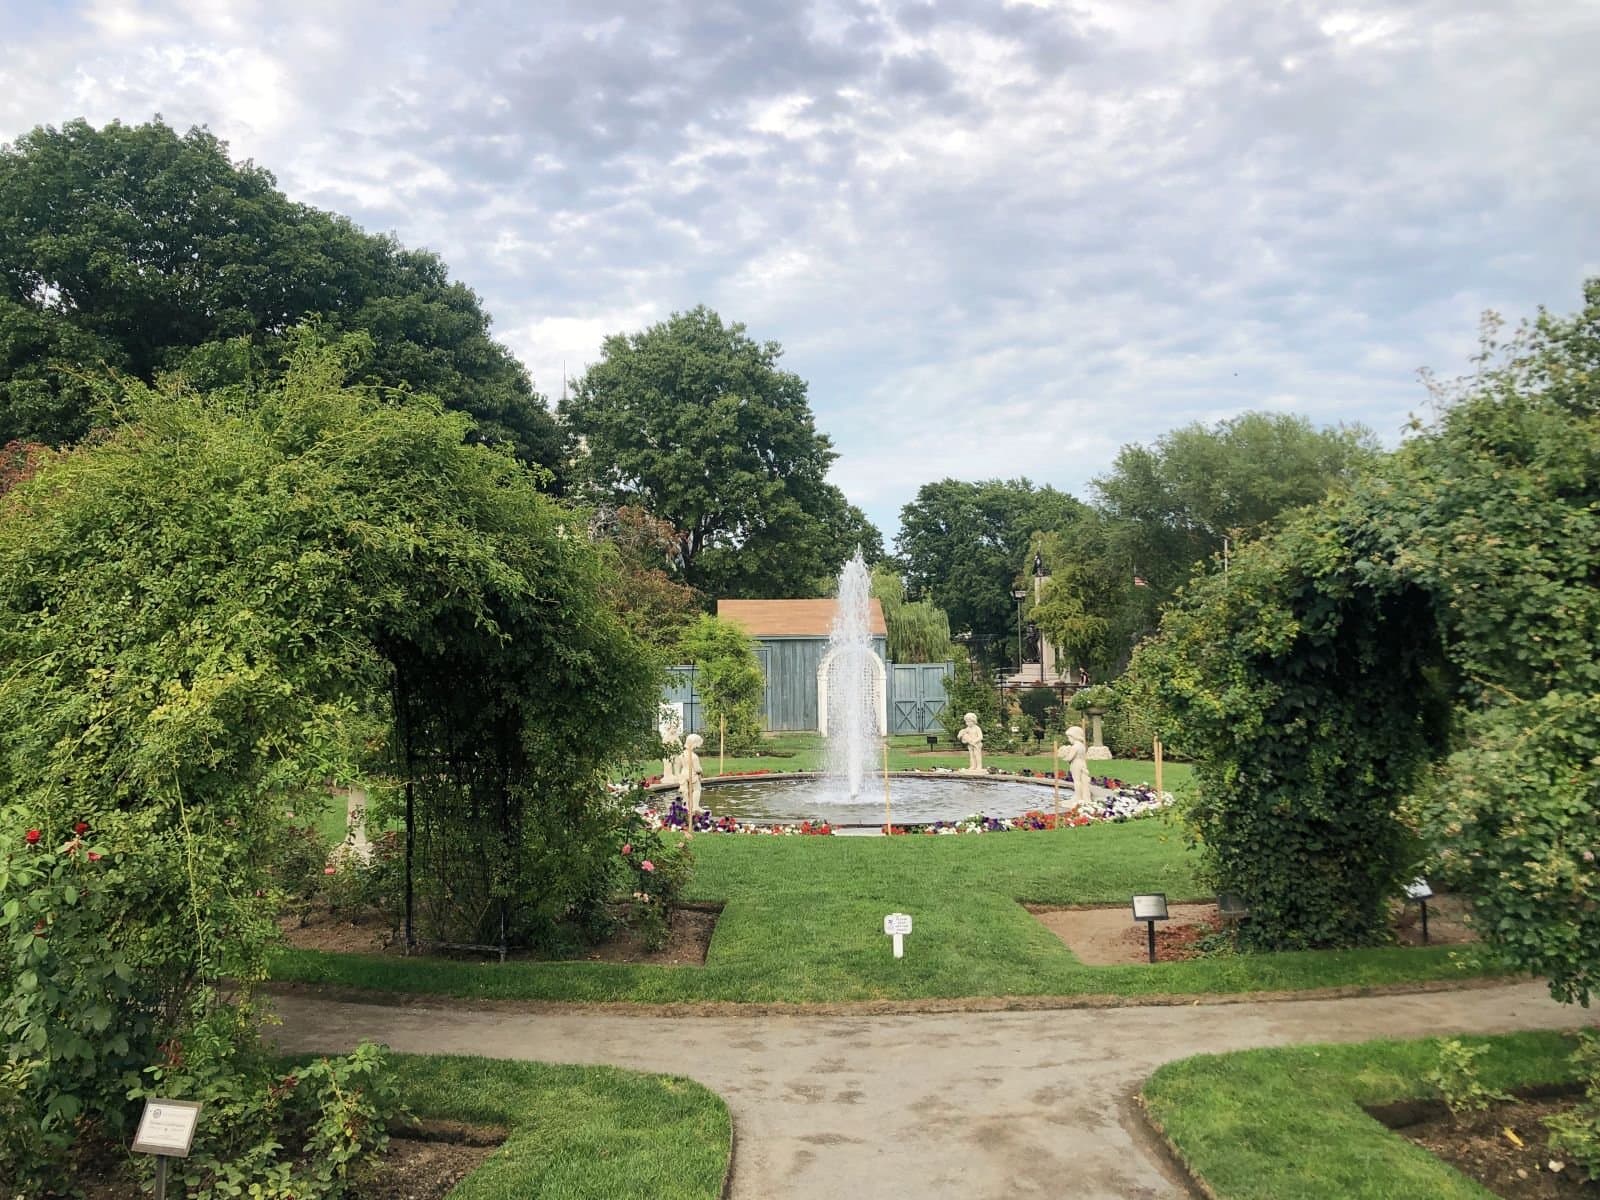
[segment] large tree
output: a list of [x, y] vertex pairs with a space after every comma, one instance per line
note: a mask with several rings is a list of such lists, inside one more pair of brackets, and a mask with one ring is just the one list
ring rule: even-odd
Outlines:
[[316, 315], [332, 331], [363, 331], [372, 339], [367, 369], [371, 382], [430, 394], [474, 418], [478, 440], [510, 444], [524, 461], [556, 466], [560, 446], [553, 420], [522, 367], [489, 333], [489, 319], [471, 289], [451, 279], [439, 257], [363, 231], [344, 218], [287, 200], [266, 169], [230, 160], [226, 144], [202, 128], [180, 135], [159, 120], [144, 125], [92, 127], [82, 120], [36, 129], [0, 151], [0, 443], [26, 438], [58, 445], [81, 438], [92, 424], [92, 381], [108, 369], [146, 381], [165, 371], [183, 371], [196, 386], [253, 383], [281, 368], [280, 340], [293, 325]]
[[990, 657], [1003, 660], [1014, 643], [1018, 608], [1010, 593], [1025, 562], [1034, 533], [1067, 527], [1082, 515], [1083, 504], [1049, 486], [1037, 487], [1025, 479], [972, 482], [947, 479], [920, 487], [915, 499], [902, 509], [897, 548], [905, 564], [906, 583], [912, 599], [928, 598], [946, 612], [954, 632], [967, 634]]
[[702, 305], [631, 335], [613, 335], [604, 341], [602, 359], [587, 370], [561, 408], [574, 443], [574, 474], [599, 500], [639, 506], [681, 530], [680, 553], [688, 583], [706, 592], [726, 596], [773, 597], [807, 593], [860, 544], [882, 546], [875, 529], [825, 477], [835, 455], [828, 438], [816, 430], [803, 379], [778, 367], [779, 344], [752, 340], [741, 323], [725, 324], [718, 314]]
[[1153, 607], [1168, 600], [1197, 564], [1223, 551], [1225, 537], [1233, 543], [1257, 534], [1283, 512], [1313, 503], [1375, 461], [1379, 449], [1371, 433], [1360, 426], [1317, 428], [1303, 417], [1253, 411], [1209, 426], [1197, 422], [1165, 433], [1151, 445], [1124, 445], [1108, 473], [1093, 480], [1102, 519], [1105, 552], [1146, 582], [1145, 600]]

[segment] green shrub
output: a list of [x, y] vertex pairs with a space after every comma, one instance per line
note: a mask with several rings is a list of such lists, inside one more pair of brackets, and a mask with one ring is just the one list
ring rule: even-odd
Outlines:
[[1579, 1048], [1570, 1058], [1586, 1085], [1583, 1099], [1569, 1112], [1546, 1118], [1546, 1124], [1551, 1133], [1551, 1146], [1578, 1164], [1593, 1181], [1600, 1180], [1600, 1034], [1586, 1030], [1579, 1035]]
[[686, 632], [680, 645], [685, 659], [696, 666], [695, 689], [704, 701], [703, 724], [707, 746], [716, 750], [722, 721], [726, 721], [726, 745], [729, 752], [746, 753], [759, 745], [763, 728], [762, 711], [765, 679], [751, 639], [738, 626], [710, 615], [702, 615]]
[[659, 950], [667, 941], [671, 916], [682, 897], [693, 875], [693, 857], [689, 842], [647, 827], [640, 820], [630, 831], [620, 854], [629, 890], [629, 923], [649, 950]]
[[1485, 1086], [1480, 1079], [1477, 1060], [1489, 1050], [1485, 1045], [1468, 1046], [1457, 1039], [1448, 1039], [1440, 1043], [1437, 1066], [1425, 1074], [1426, 1081], [1436, 1088], [1451, 1113], [1456, 1115], [1483, 1111], [1496, 1102], [1507, 1102], [1512, 1098], [1505, 1093]]
[[939, 715], [939, 721], [950, 743], [960, 745], [957, 735], [963, 726], [965, 713], [974, 712], [978, 725], [985, 732], [986, 746], [993, 749], [993, 743], [1002, 741], [1006, 732], [1001, 722], [999, 694], [970, 662], [958, 662], [942, 682], [948, 700]]

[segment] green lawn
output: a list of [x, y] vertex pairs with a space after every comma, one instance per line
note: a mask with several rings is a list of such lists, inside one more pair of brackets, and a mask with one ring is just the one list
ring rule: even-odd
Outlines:
[[[1486, 1200], [1492, 1194], [1364, 1113], [1361, 1106], [1433, 1095], [1422, 1076], [1437, 1063], [1437, 1039], [1259, 1050], [1187, 1059], [1159, 1068], [1143, 1090], [1147, 1109], [1195, 1174], [1222, 1200]], [[1479, 1062], [1484, 1083], [1501, 1089], [1572, 1080], [1572, 1039], [1551, 1032], [1460, 1040], [1491, 1047]]]
[[[276, 979], [460, 996], [596, 1001], [668, 1002], [702, 1000], [822, 1002], [972, 996], [1200, 994], [1457, 978], [1466, 973], [1448, 948], [1308, 952], [1115, 967], [1086, 967], [1017, 903], [1125, 903], [1134, 891], [1165, 891], [1173, 901], [1205, 898], [1180, 833], [1163, 819], [1148, 819], [1049, 832], [873, 838], [701, 835], [693, 843], [698, 866], [690, 899], [725, 902], [705, 968], [670, 968], [584, 962], [481, 964], [284, 950], [273, 965]], [[916, 922], [903, 960], [893, 960], [881, 920], [890, 911], [909, 912]]]
[[393, 1060], [404, 1103], [418, 1116], [506, 1127], [508, 1141], [450, 1193], [450, 1200], [521, 1200], [532, 1195], [551, 1200], [712, 1200], [721, 1195], [731, 1147], [731, 1120], [724, 1101], [703, 1086], [681, 1077], [642, 1074], [605, 1067], [558, 1066], [463, 1057], [397, 1055]]

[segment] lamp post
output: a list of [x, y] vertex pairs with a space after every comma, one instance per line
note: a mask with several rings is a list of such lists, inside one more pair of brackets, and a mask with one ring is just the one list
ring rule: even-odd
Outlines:
[[1022, 588], [1016, 588], [1011, 591], [1011, 595], [1017, 606], [1018, 666], [1018, 672], [1021, 672], [1024, 658], [1023, 641], [1022, 601], [1026, 596], [1026, 590]]

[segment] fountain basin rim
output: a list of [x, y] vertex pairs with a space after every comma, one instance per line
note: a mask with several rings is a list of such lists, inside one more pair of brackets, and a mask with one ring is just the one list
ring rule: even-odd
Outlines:
[[[1020, 783], [1050, 788], [1056, 781], [1065, 786], [1071, 786], [1071, 778], [1056, 780], [1046, 777], [1001, 773], [967, 774], [959, 771], [900, 770], [887, 773], [891, 779], [899, 778], [987, 783]], [[820, 771], [797, 771], [701, 777], [702, 789], [710, 789], [722, 784], [746, 784], [773, 781], [812, 780], [825, 778], [825, 773]], [[656, 794], [681, 791], [680, 785], [675, 783], [659, 783], [646, 788], [647, 793]], [[882, 772], [877, 772], [872, 778], [883, 779]]]

